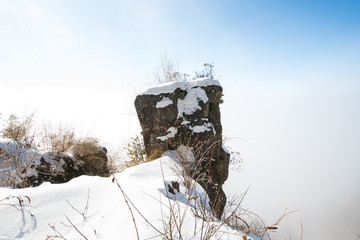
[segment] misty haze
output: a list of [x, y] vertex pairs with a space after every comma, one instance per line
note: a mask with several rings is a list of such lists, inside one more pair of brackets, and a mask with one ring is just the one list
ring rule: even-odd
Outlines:
[[164, 1], [139, 1], [0, 0], [0, 239], [175, 239], [320, 240], [360, 240], [360, 14], [360, 1], [282, 1], [246, 0], [206, 1], [202, 0]]

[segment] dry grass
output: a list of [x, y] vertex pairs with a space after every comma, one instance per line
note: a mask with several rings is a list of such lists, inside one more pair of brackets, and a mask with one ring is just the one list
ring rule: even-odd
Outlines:
[[125, 169], [124, 164], [121, 164], [121, 151], [117, 149], [110, 149], [107, 154], [108, 160], [108, 162], [109, 176], [114, 174], [117, 173], [121, 172]]
[[73, 155], [76, 159], [81, 161], [84, 163], [83, 167], [87, 170], [90, 175], [103, 176], [109, 176], [109, 171], [107, 165], [107, 155], [106, 157], [107, 150], [100, 147], [98, 139], [89, 137], [88, 137], [79, 141], [72, 147], [71, 151]]
[[56, 126], [49, 124], [45, 125], [44, 123], [43, 128], [43, 133], [42, 144], [44, 149], [54, 152], [54, 151], [62, 153], [65, 153], [71, 149], [77, 142], [77, 140], [75, 136], [75, 130], [69, 126], [62, 125], [60, 124]]
[[153, 74], [153, 81], [151, 85], [171, 82], [182, 81], [187, 81], [190, 79], [188, 75], [179, 71], [179, 63], [174, 61], [166, 55], [162, 55], [158, 64], [155, 68]]
[[39, 132], [35, 124], [35, 112], [25, 115], [25, 114], [21, 117], [19, 117], [14, 114], [11, 114], [8, 119], [4, 121], [3, 126], [0, 133], [3, 138], [13, 139], [12, 140], [25, 146], [29, 148], [37, 149], [39, 145], [38, 138]]

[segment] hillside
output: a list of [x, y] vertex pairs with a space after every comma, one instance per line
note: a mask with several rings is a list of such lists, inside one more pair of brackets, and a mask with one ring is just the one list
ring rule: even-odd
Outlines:
[[[204, 234], [212, 229], [218, 230], [210, 239], [254, 239], [238, 233], [217, 221], [204, 222], [200, 217], [193, 216], [196, 211], [201, 216], [198, 206], [198, 202], [208, 202], [204, 189], [194, 182], [194, 190], [190, 195], [173, 170], [173, 159], [167, 155], [154, 161], [135, 166], [115, 175], [115, 179], [112, 177], [106, 178], [90, 176], [81, 176], [63, 184], [56, 184], [44, 183], [38, 187], [21, 189], [14, 189], [0, 188], [0, 239], [63, 239], [110, 239], [137, 239], [136, 233], [132, 217], [117, 182], [134, 205], [131, 207], [140, 239], [162, 239], [161, 233], [169, 232], [169, 227], [176, 231], [175, 218], [183, 218], [180, 231], [181, 235], [174, 233], [174, 239], [204, 239]], [[180, 192], [171, 193], [164, 187], [172, 181], [180, 181]], [[139, 210], [146, 220], [137, 213], [135, 207]], [[18, 203], [22, 200], [22, 208]], [[11, 195], [11, 199], [5, 199]], [[51, 226], [56, 229], [56, 233]]]

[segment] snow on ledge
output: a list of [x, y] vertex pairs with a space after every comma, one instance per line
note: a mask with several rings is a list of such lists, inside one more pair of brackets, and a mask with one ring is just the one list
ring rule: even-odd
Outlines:
[[167, 131], [168, 134], [164, 136], [160, 136], [155, 139], [158, 139], [162, 141], [166, 141], [167, 139], [175, 137], [176, 133], [177, 135], [178, 129], [174, 127], [170, 127]]
[[166, 97], [163, 97], [161, 101], [157, 102], [156, 107], [157, 108], [163, 108], [168, 106], [169, 105], [173, 104], [173, 101], [170, 99]]
[[216, 135], [216, 130], [214, 128], [213, 124], [209, 122], [210, 123], [204, 123], [203, 125], [189, 126], [189, 129], [193, 131], [193, 133], [199, 133], [207, 131], [211, 131], [212, 130], [214, 135]]
[[209, 78], [199, 78], [191, 81], [179, 82], [173, 82], [161, 84], [153, 87], [151, 87], [138, 94], [139, 95], [158, 95], [162, 93], [169, 93], [173, 92], [178, 88], [185, 90], [190, 89], [194, 87], [204, 87], [208, 86], [213, 85], [221, 86], [219, 82], [219, 81]]

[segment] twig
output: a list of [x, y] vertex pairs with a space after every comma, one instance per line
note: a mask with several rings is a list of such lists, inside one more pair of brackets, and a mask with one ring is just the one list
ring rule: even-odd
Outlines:
[[[27, 207], [31, 208], [31, 206], [24, 204], [24, 202], [23, 198], [26, 198], [30, 204], [31, 200], [30, 197], [26, 196], [19, 195], [17, 196], [12, 196], [10, 195], [3, 199], [0, 199], [0, 205], [6, 206], [10, 206], [14, 208], [18, 211], [27, 212], [31, 217], [35, 217], [34, 216], [30, 210], [25, 209], [25, 207]], [[8, 203], [1, 203], [6, 200], [15, 199], [15, 197], [18, 201], [18, 207], [16, 204]]]
[[88, 188], [88, 194], [87, 201], [85, 207], [83, 211], [81, 211], [76, 208], [67, 200], [66, 200], [69, 205], [70, 205], [72, 209], [79, 213], [79, 214], [83, 216], [84, 220], [86, 220], [87, 215], [86, 217], [89, 207], [89, 201], [90, 191]]
[[216, 230], [217, 231], [218, 231], [220, 227], [224, 225], [225, 223], [229, 221], [230, 217], [234, 216], [236, 212], [237, 209], [239, 208], [243, 201], [246, 195], [249, 190], [250, 186], [249, 186], [242, 196], [239, 202], [235, 208], [229, 216], [223, 221], [222, 222], [218, 227]]
[[71, 225], [84, 239], [88, 240], [88, 237], [87, 239], [85, 235], [84, 237], [84, 234], [71, 222], [69, 218], [65, 215], [66, 218]]
[[[264, 224], [265, 228], [264, 226], [264, 232], [261, 237], [262, 238], [263, 238], [268, 230], [274, 230], [279, 229], [275, 226], [279, 225], [283, 218], [288, 215], [297, 211], [299, 210], [294, 210], [289, 212], [285, 212], [288, 210], [285, 210], [285, 211], [281, 217], [273, 224], [269, 226], [267, 226]], [[256, 216], [264, 223], [260, 217], [257, 214]]]
[[[121, 191], [123, 195], [124, 199], [128, 200], [127, 204], [129, 208], [129, 204], [128, 203], [130, 203], [136, 211], [150, 226], [161, 235], [163, 236], [164, 234], [160, 231], [152, 224], [149, 221], [137, 208], [131, 200], [126, 194], [121, 187], [121, 186], [115, 176], [114, 174], [113, 177], [112, 181], [115, 182]], [[129, 209], [130, 211], [130, 208]]]
[[47, 235], [47, 238], [45, 239], [49, 239], [60, 238], [66, 240], [67, 240], [60, 232], [56, 230], [55, 225], [51, 225], [48, 223], [49, 226], [54, 230], [56, 234], [59, 234], [54, 236], [52, 235]]
[[138, 229], [136, 223], [134, 215], [132, 210], [130, 206], [127, 198], [122, 188], [118, 182], [118, 181], [115, 177], [114, 175], [113, 178], [113, 183], [115, 180], [122, 194], [128, 208], [131, 214], [133, 222], [137, 237], [138, 240], [140, 240], [139, 235]]
[[239, 219], [241, 221], [245, 224], [248, 229], [250, 229], [250, 227], [247, 222], [238, 216], [235, 216], [235, 218]]

